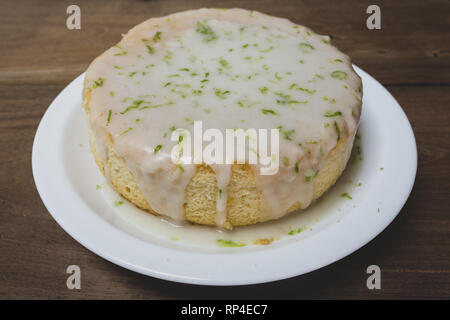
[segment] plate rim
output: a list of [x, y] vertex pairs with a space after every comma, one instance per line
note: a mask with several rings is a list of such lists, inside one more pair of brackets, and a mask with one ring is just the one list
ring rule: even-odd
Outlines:
[[[34, 181], [39, 194], [47, 210], [60, 226], [74, 239], [89, 250], [101, 257], [115, 264], [130, 270], [149, 276], [171, 281], [191, 284], [224, 286], [235, 285], [247, 285], [270, 282], [289, 278], [314, 271], [343, 258], [354, 252], [371, 241], [387, 227], [397, 216], [408, 199], [414, 185], [417, 169], [417, 147], [412, 127], [404, 111], [396, 100], [385, 87], [363, 70], [353, 65], [357, 73], [364, 79], [371, 82], [376, 86], [382, 89], [390, 100], [391, 104], [396, 106], [400, 116], [404, 120], [408, 130], [409, 146], [413, 156], [410, 160], [410, 168], [409, 179], [402, 190], [402, 195], [396, 202], [395, 208], [391, 209], [394, 213], [384, 217], [383, 223], [379, 224], [371, 233], [365, 234], [364, 239], [350, 241], [346, 240], [347, 249], [341, 249], [339, 253], [326, 258], [322, 257], [314, 264], [299, 271], [294, 268], [289, 272], [285, 271], [281, 274], [263, 275], [244, 277], [219, 279], [215, 278], [189, 275], [181, 272], [165, 272], [159, 267], [151, 266], [155, 262], [145, 258], [139, 263], [127, 261], [128, 253], [118, 248], [106, 250], [104, 240], [94, 243], [91, 235], [84, 233], [72, 225], [68, 224], [67, 218], [61, 212], [61, 205], [56, 203], [55, 197], [49, 191], [53, 190], [48, 184], [43, 181], [42, 162], [45, 158], [42, 154], [42, 140], [45, 136], [49, 120], [65, 95], [70, 95], [70, 89], [83, 79], [84, 73], [80, 75], [64, 88], [51, 103], [41, 119], [34, 138], [32, 150], [32, 169]], [[177, 254], [183, 256], [181, 260], [185, 261], [186, 257], [193, 254], [192, 258], [207, 255], [207, 259], [224, 262], [224, 256], [230, 253], [181, 252], [177, 249], [172, 249], [147, 242], [134, 237], [113, 226], [94, 212], [95, 217], [85, 217], [81, 215], [79, 219], [87, 223], [86, 228], [92, 228], [91, 222], [97, 224], [102, 220], [104, 229], [110, 237], [118, 234], [123, 237], [124, 243], [136, 245], [136, 249], [142, 250], [150, 248], [156, 253], [167, 255], [168, 251], [174, 251], [176, 255], [171, 258], [178, 259]], [[300, 247], [307, 253], [309, 249], [304, 247], [318, 235], [297, 243], [269, 248], [273, 255], [286, 260], [285, 254], [289, 253], [289, 247]], [[248, 263], [248, 256], [255, 256], [263, 262], [268, 260], [262, 259], [260, 255], [272, 255], [267, 251], [245, 251], [232, 253]], [[78, 203], [85, 210], [91, 210], [86, 204]], [[59, 126], [63, 129], [62, 124], [51, 124]], [[57, 180], [63, 177], [52, 177]], [[222, 264], [219, 269], [224, 269]], [[73, 202], [74, 199], [67, 199]], [[116, 250], [116, 254], [112, 253]]]

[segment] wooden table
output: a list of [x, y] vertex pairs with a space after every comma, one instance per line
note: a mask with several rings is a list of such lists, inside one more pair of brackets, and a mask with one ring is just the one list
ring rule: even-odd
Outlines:
[[[0, 1], [0, 227], [0, 298], [128, 299], [211, 298], [450, 298], [450, 223], [449, 219], [450, 197], [450, 143], [450, 2], [445, 0], [375, 1], [381, 8], [382, 30], [367, 30], [366, 25], [366, 8], [373, 2], [357, 0], [353, 1], [261, 0], [233, 1], [184, 0], [162, 1], [73, 1], [81, 7], [81, 30], [67, 30], [66, 23], [68, 2], [62, 1]], [[396, 97], [408, 116], [415, 133], [419, 154], [419, 164], [415, 186], [407, 203], [393, 223], [379, 236], [360, 250], [336, 263], [307, 275], [267, 284], [238, 287], [205, 287], [172, 283], [136, 274], [100, 258], [77, 243], [56, 224], [42, 203], [34, 185], [31, 169], [31, 152], [34, 135], [40, 119], [52, 100], [71, 80], [84, 71], [93, 59], [120, 39], [120, 34], [148, 18], [197, 7], [243, 7], [289, 18], [295, 22], [309, 26], [318, 33], [331, 34], [335, 45], [351, 56], [353, 62], [374, 76]], [[66, 267], [72, 264], [80, 265], [82, 272], [82, 290], [68, 290], [66, 286]], [[382, 273], [382, 290], [368, 290], [366, 286], [366, 267], [372, 264], [380, 265]]]

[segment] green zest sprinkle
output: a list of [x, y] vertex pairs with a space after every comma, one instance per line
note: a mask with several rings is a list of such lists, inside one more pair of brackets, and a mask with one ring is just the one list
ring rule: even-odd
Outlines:
[[200, 33], [200, 34], [204, 35], [204, 37], [203, 41], [206, 42], [208, 42], [219, 39], [218, 38], [218, 37], [211, 27], [203, 23], [199, 22], [197, 22], [196, 32]]
[[153, 47], [149, 46], [151, 45], [146, 45], [147, 51], [149, 54], [153, 55], [154, 54], [154, 50]]
[[312, 90], [300, 87], [296, 89], [304, 92], [305, 92], [309, 94], [313, 94], [317, 91], [316, 90]]
[[343, 71], [334, 71], [331, 73], [331, 77], [334, 78], [341, 80], [345, 80], [347, 77], [347, 73]]
[[231, 93], [229, 92], [231, 91], [226, 90], [228, 91], [222, 91], [221, 89], [215, 88], [214, 89], [215, 95], [221, 99], [226, 99], [226, 95]]
[[299, 44], [300, 48], [303, 51], [301, 52], [307, 53], [311, 53], [314, 49], [315, 48], [311, 45], [307, 43], [302, 42], [302, 43]]
[[337, 141], [341, 140], [340, 139], [340, 129], [336, 121], [334, 121], [334, 125], [337, 135]]
[[304, 104], [309, 102], [305, 100], [305, 101], [290, 100], [288, 101], [277, 100], [277, 104]]
[[131, 131], [132, 130], [134, 129], [130, 127], [130, 128], [127, 129], [120, 134], [120, 136], [121, 136]]
[[299, 173], [299, 165], [298, 160], [295, 164], [295, 165], [294, 169], [297, 174]]
[[108, 110], [108, 114], [107, 119], [106, 126], [110, 126], [109, 125], [111, 118], [112, 114], [112, 110], [110, 110], [112, 109]]
[[153, 39], [153, 41], [156, 42], [160, 40], [161, 38], [161, 36], [162, 32], [158, 31], [154, 34]]
[[117, 207], [124, 204], [124, 202], [122, 201], [115, 201], [114, 203], [114, 207]]
[[283, 131], [282, 126], [279, 126], [278, 128], [283, 135], [283, 138], [287, 140], [292, 140], [291, 136], [295, 131], [295, 129], [294, 129], [287, 131], [289, 130], [284, 130]]
[[357, 95], [352, 92], [350, 92], [350, 96], [351, 94], [360, 104], [362, 102], [361, 98], [357, 96]]
[[183, 172], [184, 172], [184, 167], [180, 164], [178, 164], [178, 168]]
[[277, 112], [273, 111], [275, 110], [267, 109], [263, 109], [265, 108], [261, 109], [263, 114], [268, 114], [277, 115]]
[[133, 105], [129, 106], [124, 110], [119, 113], [124, 114], [129, 111], [133, 109], [138, 109], [140, 105], [145, 101], [143, 100], [135, 100], [134, 102], [133, 100]]
[[288, 157], [284, 156], [282, 158], [282, 163], [283, 161], [284, 166], [287, 166], [285, 167], [289, 166], [289, 164], [290, 162]]
[[162, 147], [162, 145], [157, 145], [154, 149], [154, 154], [158, 153], [159, 149], [160, 151]]
[[222, 195], [222, 191], [223, 193], [222, 189], [219, 189], [219, 199], [221, 199]]
[[114, 54], [114, 56], [120, 56], [128, 54], [127, 53], [127, 51], [122, 51], [122, 52]]
[[298, 234], [305, 230], [306, 230], [306, 226], [302, 226], [304, 227], [301, 227], [297, 229], [290, 230], [288, 233], [288, 235], [293, 235]]
[[324, 79], [324, 78], [323, 76], [319, 74], [315, 74], [313, 78], [310, 80], [308, 80], [308, 82], [313, 83], [317, 81], [317, 79]]
[[154, 105], [144, 106], [140, 108], [140, 110], [149, 109], [158, 108], [164, 106], [161, 104], [157, 104], [159, 105]]
[[164, 62], [169, 65], [171, 60], [173, 57], [173, 52], [169, 51], [167, 51], [166, 54], [163, 59]]
[[308, 101], [304, 100], [306, 101], [289, 100], [291, 96], [287, 94], [283, 94], [282, 92], [275, 92], [275, 96], [276, 95], [283, 99], [282, 100], [278, 99], [277, 102], [277, 104], [304, 104], [308, 102]]
[[274, 49], [274, 46], [271, 46], [266, 49], [260, 50], [258, 51], [261, 52], [265, 53], [270, 51]]
[[347, 193], [343, 193], [339, 196], [346, 198], [350, 200], [352, 200], [352, 197]]
[[247, 245], [244, 243], [237, 243], [233, 241], [229, 240], [221, 239], [217, 239], [217, 243], [218, 242], [220, 246], [225, 247], [242, 247]]
[[333, 98], [330, 99], [329, 97], [325, 96], [323, 96], [323, 100], [326, 101], [330, 102], [331, 103], [336, 103], [336, 100]]
[[263, 88], [259, 88], [259, 91], [263, 94], [267, 94], [268, 89], [265, 85]]
[[102, 87], [104, 83], [104, 80], [106, 79], [102, 78], [98, 78], [98, 79], [94, 81], [94, 83], [91, 87], [91, 88], [95, 88]]
[[326, 112], [324, 116], [327, 117], [332, 117], [341, 116], [342, 114], [342, 112], [338, 111], [334, 112], [335, 113], [331, 112]]
[[316, 177], [319, 172], [319, 170], [315, 170], [315, 172], [313, 174], [309, 176], [305, 176], [305, 180], [306, 182], [310, 182], [312, 179]]
[[98, 190], [102, 188], [102, 186], [98, 184], [96, 186], [96, 190]]
[[229, 68], [230, 67], [228, 61], [222, 58], [220, 58], [219, 63], [222, 67], [227, 68]]
[[287, 94], [285, 94], [281, 92], [274, 92], [275, 95], [279, 96], [279, 97], [284, 99], [285, 100], [291, 99], [290, 98], [291, 96]]

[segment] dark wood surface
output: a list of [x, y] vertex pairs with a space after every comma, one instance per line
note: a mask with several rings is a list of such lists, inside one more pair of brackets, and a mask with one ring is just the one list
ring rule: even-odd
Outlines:
[[[377, 1], [382, 13], [382, 30], [370, 31], [365, 27], [366, 9], [373, 2], [358, 0], [353, 1], [263, 0], [232, 1], [181, 0], [164, 1], [0, 1], [0, 298], [128, 299], [205, 298], [277, 298], [281, 299], [314, 298], [450, 298], [450, 292], [450, 94], [450, 1]], [[238, 287], [205, 287], [172, 283], [136, 274], [102, 259], [81, 246], [59, 227], [44, 207], [35, 188], [31, 170], [31, 152], [34, 135], [40, 119], [52, 100], [71, 80], [84, 71], [93, 59], [120, 39], [120, 34], [147, 18], [198, 7], [242, 7], [289, 18], [295, 22], [309, 26], [318, 33], [331, 34], [335, 45], [350, 55], [354, 62], [384, 84], [403, 107], [413, 127], [419, 152], [419, 163], [416, 181], [410, 198], [394, 222], [373, 241], [348, 257], [315, 272], [290, 279], [266, 284]], [[65, 24], [67, 5], [77, 3], [82, 11], [82, 30], [68, 31]], [[369, 291], [366, 286], [366, 267], [372, 264], [380, 265], [382, 274], [382, 290]], [[72, 264], [80, 265], [82, 272], [82, 290], [68, 290], [66, 286], [66, 267]]]

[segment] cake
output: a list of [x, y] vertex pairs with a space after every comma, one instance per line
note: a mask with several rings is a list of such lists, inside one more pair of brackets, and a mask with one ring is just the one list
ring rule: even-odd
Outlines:
[[[179, 222], [186, 221], [197, 224], [231, 228], [280, 218], [293, 211], [306, 208], [334, 184], [346, 166], [358, 126], [361, 112], [362, 86], [361, 80], [352, 67], [349, 57], [331, 45], [329, 37], [316, 34], [308, 28], [285, 19], [242, 9], [199, 9], [176, 13], [165, 17], [152, 18], [131, 29], [120, 42], [95, 59], [87, 69], [83, 91], [83, 105], [87, 114], [91, 148], [96, 163], [113, 188], [137, 207]], [[191, 162], [174, 162], [172, 152], [182, 139], [171, 139], [179, 127], [193, 133], [195, 122], [201, 122], [204, 129], [230, 130], [277, 129], [279, 152], [270, 159], [279, 165], [274, 174], [261, 174], [262, 164], [250, 163], [248, 154], [242, 159], [233, 158], [231, 163]]]

